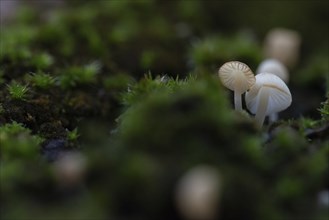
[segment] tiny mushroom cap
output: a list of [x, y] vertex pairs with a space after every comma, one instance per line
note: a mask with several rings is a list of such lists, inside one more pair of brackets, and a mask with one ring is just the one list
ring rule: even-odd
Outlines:
[[289, 75], [288, 70], [285, 65], [284, 65], [279, 61], [275, 59], [267, 59], [263, 61], [262, 61], [258, 67], [256, 71], [256, 74], [263, 73], [271, 73], [277, 76], [283, 80], [286, 84], [289, 80]]
[[231, 61], [226, 63], [221, 66], [218, 72], [219, 77], [224, 86], [234, 91], [235, 107], [238, 110], [242, 110], [242, 108], [241, 95], [249, 89], [254, 84], [256, 80], [254, 75], [250, 68], [245, 64], [241, 62], [237, 61]]
[[245, 64], [241, 62], [237, 61], [233, 61], [225, 63], [221, 66], [218, 72], [220, 78], [222, 82], [225, 86], [231, 90], [235, 91], [240, 94], [241, 94], [247, 91], [255, 82], [255, 77], [253, 73], [249, 67]]
[[274, 113], [279, 112], [287, 108], [291, 105], [292, 99], [290, 91], [286, 84], [277, 76], [273, 74], [269, 73], [261, 73], [256, 76], [256, 82], [254, 86], [247, 92], [245, 98], [247, 107], [251, 113], [256, 114], [255, 117], [257, 123], [261, 127], [264, 121], [266, 115]]

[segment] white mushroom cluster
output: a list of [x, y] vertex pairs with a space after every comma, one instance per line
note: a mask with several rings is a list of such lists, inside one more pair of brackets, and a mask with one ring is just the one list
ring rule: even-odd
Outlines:
[[220, 79], [224, 86], [234, 91], [234, 100], [236, 110], [242, 110], [241, 94], [245, 93], [245, 100], [248, 110], [253, 114], [255, 114], [255, 119], [258, 126], [262, 127], [266, 116], [270, 116], [273, 119], [277, 118], [277, 113], [286, 109], [291, 105], [292, 99], [290, 91], [286, 84], [288, 81], [289, 77], [287, 68], [279, 61], [274, 59], [269, 59], [263, 61], [259, 66], [256, 72], [256, 77], [246, 64], [236, 61], [227, 62], [220, 67], [218, 72]]

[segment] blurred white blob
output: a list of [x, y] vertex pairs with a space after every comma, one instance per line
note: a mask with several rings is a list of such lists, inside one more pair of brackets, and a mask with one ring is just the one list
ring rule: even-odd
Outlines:
[[19, 5], [19, 1], [15, 0], [0, 0], [0, 24], [2, 24], [6, 22], [8, 20], [14, 16], [17, 10], [17, 6]]
[[70, 152], [66, 153], [61, 157], [54, 163], [54, 172], [55, 176], [59, 183], [60, 184], [65, 187], [73, 186], [81, 182], [84, 176], [86, 169], [86, 159], [81, 153], [77, 152]]
[[266, 59], [260, 63], [256, 71], [256, 74], [263, 73], [270, 73], [275, 75], [282, 79], [285, 83], [288, 83], [289, 79], [289, 73], [287, 68], [279, 61], [275, 59]]
[[329, 207], [329, 192], [328, 190], [324, 190], [320, 192], [319, 191], [318, 198], [318, 204], [322, 207]]
[[47, 19], [51, 16], [51, 12], [55, 11], [58, 8], [65, 5], [65, 0], [0, 0], [0, 25], [3, 25], [9, 23], [17, 17], [21, 7], [28, 6], [36, 9], [42, 19]]
[[280, 28], [276, 28], [269, 31], [265, 39], [264, 46], [264, 52], [266, 57], [269, 58], [277, 59], [289, 68], [291, 68], [295, 66], [299, 58], [301, 38], [298, 32], [288, 29]]
[[219, 199], [221, 184], [221, 179], [218, 170], [213, 167], [205, 165], [200, 165], [193, 168], [186, 173], [179, 181], [176, 189], [176, 193], [175, 197], [178, 210], [183, 217], [189, 220], [207, 220], [218, 219], [218, 210]]

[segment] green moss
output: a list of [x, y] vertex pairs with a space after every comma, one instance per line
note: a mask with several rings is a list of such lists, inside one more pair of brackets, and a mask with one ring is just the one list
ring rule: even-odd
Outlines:
[[321, 103], [322, 105], [320, 109], [319, 110], [321, 114], [323, 121], [328, 121], [329, 119], [329, 91], [327, 95], [327, 100]]
[[16, 59], [20, 53], [20, 50], [26, 48], [33, 40], [36, 36], [37, 32], [36, 28], [32, 26], [22, 25], [16, 25], [18, 26], [8, 27], [7, 31], [5, 31], [1, 32], [0, 37], [1, 41], [0, 42], [1, 51], [0, 56], [2, 59], [7, 56], [13, 59]]
[[209, 67], [211, 71], [217, 71], [217, 68], [224, 63], [229, 61], [236, 60], [241, 61], [247, 63], [253, 68], [257, 66], [261, 59], [262, 55], [260, 46], [250, 37], [241, 34], [234, 36], [228, 37], [219, 35], [206, 38], [194, 44], [190, 53], [191, 60], [196, 67], [209, 69]]
[[31, 135], [31, 131], [23, 126], [23, 125], [16, 122], [12, 122], [14, 123], [4, 125], [0, 127], [0, 135], [1, 149], [0, 147], [1, 153], [1, 158], [6, 161], [15, 158], [29, 159], [31, 157], [37, 157], [39, 152], [38, 147], [42, 143], [43, 139], [38, 136]]
[[28, 75], [27, 80], [33, 85], [40, 88], [44, 89], [48, 89], [53, 86], [55, 85], [56, 80], [57, 79], [50, 75], [39, 71], [39, 72]]
[[73, 130], [68, 132], [67, 137], [69, 141], [76, 141], [80, 135], [79, 136], [78, 129], [76, 128], [74, 129]]
[[286, 199], [287, 199], [298, 196], [303, 193], [303, 191], [306, 189], [303, 189], [303, 184], [300, 180], [296, 179], [288, 178], [284, 178], [286, 179], [281, 179], [278, 185], [276, 190], [278, 194], [277, 195], [285, 200]]
[[60, 84], [63, 88], [67, 88], [77, 86], [75, 85], [82, 84], [95, 83], [97, 79], [96, 76], [99, 72], [100, 68], [100, 64], [98, 62], [94, 62], [87, 65], [81, 67], [79, 66], [73, 66], [67, 69], [59, 76], [59, 80]]
[[327, 156], [329, 152], [329, 148], [328, 141], [327, 141], [323, 143], [322, 143], [318, 152], [314, 153], [309, 159], [308, 168], [308, 173], [315, 179], [328, 178], [322, 175], [327, 172], [329, 169], [328, 160]]
[[[149, 95], [155, 93], [161, 93], [162, 90], [165, 93], [170, 93], [176, 89], [177, 89], [186, 84], [189, 79], [185, 80], [182, 80], [171, 78], [165, 75], [163, 76], [158, 76], [153, 79], [153, 78], [150, 72], [149, 74], [145, 75], [143, 79], [142, 79], [137, 83], [128, 86], [128, 92], [124, 93], [122, 97], [123, 103], [127, 106], [131, 106], [142, 100]], [[191, 77], [190, 75], [190, 80], [194, 80], [192, 75]]]
[[38, 69], [42, 69], [49, 68], [54, 62], [53, 57], [47, 53], [43, 53], [33, 56], [30, 62], [32, 63], [30, 64], [34, 66]]
[[125, 73], [119, 73], [121, 74], [112, 75], [114, 76], [111, 75], [105, 78], [103, 82], [104, 86], [108, 91], [108, 92], [117, 91], [122, 91], [126, 92], [125, 90], [127, 89], [128, 85], [132, 83], [133, 82], [133, 78], [127, 74]]
[[[21, 125], [23, 124], [20, 124], [14, 121], [14, 122], [10, 124], [6, 124], [6, 125], [1, 127], [1, 131], [7, 133], [12, 134], [16, 134], [21, 132], [30, 131]], [[3, 134], [4, 136], [4, 133]]]
[[12, 99], [25, 100], [25, 99], [27, 96], [28, 90], [29, 92], [29, 87], [27, 85], [23, 85], [17, 82], [13, 81], [11, 84], [7, 85], [7, 88], [10, 95]]
[[307, 118], [303, 117], [299, 119], [298, 123], [299, 127], [299, 131], [302, 133], [304, 133], [306, 129], [312, 129], [319, 125], [319, 121], [309, 118]]
[[[119, 136], [122, 144], [132, 150], [140, 150], [148, 152], [155, 155], [161, 154], [175, 157], [186, 157], [186, 162], [216, 161], [224, 163], [228, 158], [233, 157], [235, 161], [240, 157], [240, 163], [250, 163], [251, 166], [256, 166], [260, 163], [261, 152], [260, 141], [253, 136], [257, 133], [251, 121], [243, 115], [235, 118], [228, 105], [226, 95], [222, 90], [217, 79], [192, 78], [182, 82], [170, 80], [162, 83], [155, 80], [147, 79], [152, 86], [146, 89], [152, 89], [145, 93], [140, 90], [145, 81], [142, 81], [128, 93], [143, 95], [138, 98], [139, 102], [133, 103], [119, 119]], [[244, 130], [244, 126], [249, 127], [250, 133]], [[180, 87], [176, 87], [178, 82]]]

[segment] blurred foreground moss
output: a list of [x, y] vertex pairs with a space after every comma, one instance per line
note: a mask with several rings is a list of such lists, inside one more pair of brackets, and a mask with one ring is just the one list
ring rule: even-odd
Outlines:
[[[263, 144], [259, 133], [249, 116], [232, 111], [227, 99], [227, 95], [217, 79], [212, 77], [191, 77], [185, 80], [174, 79], [167, 77], [153, 77], [148, 76], [136, 84], [132, 84], [124, 96], [125, 110], [118, 120], [118, 125], [112, 134], [93, 143], [84, 143], [80, 150], [87, 163], [84, 173], [78, 182], [60, 178], [57, 167], [61, 159], [54, 163], [47, 163], [35, 150], [39, 143], [19, 124], [1, 126], [1, 142], [5, 147], [1, 147], [1, 197], [2, 207], [1, 214], [3, 219], [21, 219], [21, 215], [17, 211], [33, 219], [90, 219], [124, 218], [139, 219], [151, 218], [164, 219], [181, 219], [174, 202], [174, 194], [178, 180], [187, 170], [200, 164], [212, 165], [222, 177], [223, 184], [219, 208], [221, 219], [278, 219], [306, 218], [313, 219], [325, 217], [326, 209], [318, 205], [318, 194], [326, 189], [328, 181], [328, 138], [320, 142], [314, 140], [310, 143], [300, 131], [280, 122], [271, 133], [272, 138]], [[22, 140], [22, 149], [27, 149], [28, 154], [23, 153], [19, 161], [16, 156], [8, 157], [21, 146], [11, 144], [13, 138], [9, 135], [15, 135]]]
[[251, 33], [244, 33], [242, 32], [232, 36], [212, 36], [202, 40], [197, 41], [194, 43], [190, 52], [190, 61], [192, 65], [198, 68], [201, 73], [207, 70], [210, 72], [216, 72], [218, 68], [219, 63], [224, 63], [233, 60], [235, 60], [248, 63], [254, 70], [260, 62], [262, 57], [261, 49], [254, 38]]
[[[137, 91], [132, 90], [127, 93], [128, 97], [133, 94], [139, 101], [128, 107], [125, 112], [119, 119], [118, 129], [114, 133], [114, 140], [105, 143], [91, 154], [92, 162], [89, 184], [94, 185], [97, 195], [102, 195], [102, 189], [107, 188], [106, 194], [111, 196], [102, 197], [104, 204], [111, 204], [113, 216], [129, 216], [135, 219], [153, 218], [168, 219], [180, 219], [174, 204], [173, 194], [179, 177], [187, 170], [200, 164], [213, 165], [223, 177], [223, 188], [220, 207], [222, 219], [288, 219], [305, 217], [310, 219], [325, 216], [323, 209], [319, 210], [317, 204], [317, 194], [326, 188], [328, 165], [328, 140], [319, 144], [314, 143], [315, 152], [310, 149], [307, 141], [299, 131], [286, 127], [278, 129], [271, 140], [264, 145], [262, 144], [257, 130], [250, 119], [243, 115], [231, 112], [222, 89], [215, 79], [192, 78], [180, 83], [171, 78], [161, 82], [158, 77], [152, 80], [148, 77], [133, 87]], [[141, 91], [141, 87], [148, 90], [147, 94]], [[151, 83], [147, 87], [143, 87], [146, 82]], [[174, 87], [178, 82], [180, 87]]]
[[327, 97], [326, 101], [323, 102], [321, 108], [319, 110], [321, 114], [323, 120], [325, 121], [329, 121], [329, 89], [327, 93]]

